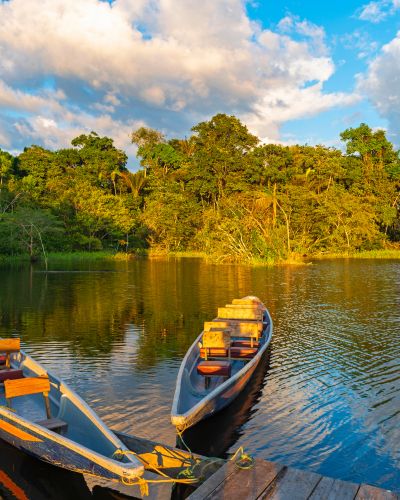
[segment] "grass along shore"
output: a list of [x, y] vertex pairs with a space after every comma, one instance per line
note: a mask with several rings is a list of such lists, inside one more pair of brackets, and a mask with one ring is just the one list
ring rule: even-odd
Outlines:
[[[144, 257], [152, 259], [177, 258], [201, 258], [215, 263], [226, 264], [220, 260], [203, 252], [169, 252], [152, 250], [136, 253], [130, 253], [106, 251], [86, 252], [54, 252], [47, 254], [48, 263], [78, 261], [89, 262], [106, 260], [123, 261], [130, 260], [140, 257]], [[400, 248], [398, 249], [384, 249], [344, 253], [332, 253], [308, 256], [304, 258], [298, 256], [290, 258], [286, 260], [264, 260], [256, 259], [249, 261], [241, 262], [245, 265], [260, 266], [287, 265], [299, 265], [307, 263], [314, 260], [335, 259], [351, 258], [352, 259], [400, 259]], [[23, 265], [31, 262], [30, 255], [16, 255], [12, 256], [0, 255], [0, 265]], [[39, 256], [32, 262], [44, 262], [43, 256]], [[232, 261], [228, 263], [242, 263], [237, 261]]]

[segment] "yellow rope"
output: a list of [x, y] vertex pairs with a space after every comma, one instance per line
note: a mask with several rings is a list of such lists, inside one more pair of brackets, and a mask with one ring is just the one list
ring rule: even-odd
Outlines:
[[[199, 460], [194, 457], [193, 453], [182, 437], [185, 429], [176, 432], [190, 455], [189, 460], [189, 465], [179, 473], [178, 478], [173, 478], [169, 476], [157, 467], [149, 463], [134, 451], [117, 449], [113, 454], [112, 457], [132, 455], [136, 457], [141, 463], [149, 469], [152, 469], [165, 479], [146, 479], [142, 477], [137, 477], [131, 478], [121, 477], [122, 483], [128, 486], [138, 485], [142, 496], [149, 496], [149, 483], [177, 483], [193, 485], [199, 481], [202, 477], [196, 477], [195, 473], [195, 469], [205, 463], [206, 463], [203, 474], [205, 469], [214, 463], [218, 459], [208, 458]], [[239, 469], [251, 469], [254, 465], [254, 458], [244, 452], [243, 447], [239, 447], [230, 459]], [[185, 459], [181, 461], [185, 463]]]
[[[230, 459], [230, 461], [233, 461], [238, 468], [243, 469], [249, 469], [253, 467], [254, 465], [254, 458], [244, 452], [243, 447], [239, 447], [238, 449], [233, 455]], [[236, 458], [239, 454], [240, 452], [240, 456], [237, 460]]]
[[166, 479], [154, 479], [152, 480], [141, 477], [137, 477], [131, 478], [121, 477], [122, 483], [128, 486], [139, 485], [142, 496], [148, 496], [149, 492], [148, 483], [171, 483], [194, 484], [198, 482], [198, 479], [194, 477], [182, 479], [170, 477], [154, 465], [150, 464], [136, 453], [130, 450], [125, 450], [117, 449], [112, 456], [113, 458], [119, 456], [125, 456], [130, 454], [135, 456], [142, 464], [153, 470], [160, 475]]

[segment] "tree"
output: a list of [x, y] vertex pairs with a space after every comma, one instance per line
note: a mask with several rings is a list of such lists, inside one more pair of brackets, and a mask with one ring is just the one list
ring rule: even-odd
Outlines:
[[223, 114], [217, 114], [209, 121], [200, 123], [191, 129], [195, 134], [193, 138], [194, 148], [192, 159], [192, 167], [189, 173], [192, 188], [197, 192], [200, 198], [212, 203], [217, 207], [218, 201], [226, 195], [243, 189], [244, 173], [250, 161], [249, 154], [259, 141], [257, 137], [249, 133], [248, 129], [237, 118]]
[[0, 149], [0, 192], [8, 179], [13, 173], [15, 165], [15, 159], [12, 155], [7, 152]]
[[4, 213], [0, 215], [0, 231], [7, 248], [16, 253], [27, 253], [33, 261], [39, 254], [43, 254], [47, 269], [47, 249], [52, 247], [52, 243], [56, 244], [55, 239], [59, 238], [63, 230], [62, 226], [59, 220], [47, 210], [24, 207], [21, 207], [10, 213]]
[[111, 138], [105, 137], [100, 137], [96, 132], [92, 132], [88, 135], [82, 134], [71, 141], [72, 145], [78, 148], [80, 162], [77, 168], [77, 174], [88, 179], [94, 184], [115, 194], [117, 193], [116, 182], [116, 173], [122, 172], [126, 172], [127, 155], [121, 150], [115, 147]]
[[363, 122], [359, 127], [347, 129], [339, 135], [346, 144], [346, 151], [348, 155], [359, 155], [363, 163], [366, 174], [369, 175], [375, 168], [384, 169], [391, 169], [394, 165], [399, 163], [399, 156], [394, 150], [393, 145], [387, 140], [384, 130], [378, 130], [373, 132], [371, 128]]

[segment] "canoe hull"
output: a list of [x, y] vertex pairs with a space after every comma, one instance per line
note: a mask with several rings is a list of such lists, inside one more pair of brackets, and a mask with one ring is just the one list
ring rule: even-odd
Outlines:
[[[237, 372], [226, 380], [220, 383], [210, 392], [202, 394], [198, 387], [194, 387], [190, 378], [191, 374], [195, 373], [196, 364], [200, 361], [200, 355], [198, 345], [202, 338], [202, 334], [195, 340], [182, 362], [177, 381], [177, 385], [174, 398], [171, 415], [171, 420], [176, 429], [180, 433], [204, 419], [210, 417], [230, 404], [242, 391], [250, 379], [260, 362], [263, 362], [264, 355], [272, 338], [272, 320], [269, 312], [265, 309], [265, 318], [263, 330], [263, 339], [262, 344], [257, 354], [250, 360]], [[195, 395], [197, 391], [199, 399], [192, 404], [184, 403], [186, 395]]]
[[65, 443], [62, 437], [50, 431], [45, 432], [37, 431], [30, 425], [25, 425], [11, 416], [9, 419], [5, 414], [0, 414], [0, 438], [20, 450], [36, 458], [54, 465], [59, 466], [78, 473], [85, 473], [103, 477], [115, 481], [121, 481], [121, 475], [107, 468], [85, 455], [84, 450], [73, 449]]
[[255, 363], [252, 367], [243, 374], [236, 380], [233, 381], [221, 390], [216, 397], [206, 402], [189, 415], [185, 417], [177, 416], [178, 417], [172, 416], [172, 422], [176, 427], [179, 432], [181, 432], [190, 427], [196, 424], [202, 420], [211, 417], [218, 412], [230, 404], [242, 391], [251, 378], [259, 363]]
[[[119, 481], [126, 483], [132, 482], [143, 474], [144, 466], [108, 428], [88, 405], [74, 392], [74, 391], [21, 350], [11, 356], [12, 369], [19, 369], [23, 374], [21, 380], [33, 380], [39, 377], [48, 379], [50, 389], [46, 395], [48, 406], [46, 410], [45, 400], [40, 393], [27, 393], [6, 396], [6, 387], [0, 385], [0, 438], [20, 450], [45, 462], [76, 472], [99, 476], [108, 480]], [[49, 412], [53, 418], [44, 419]]]

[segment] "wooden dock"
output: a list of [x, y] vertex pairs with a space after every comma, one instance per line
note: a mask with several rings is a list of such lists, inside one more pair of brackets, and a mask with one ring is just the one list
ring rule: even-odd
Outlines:
[[365, 484], [358, 484], [322, 476], [316, 473], [304, 471], [260, 459], [256, 459], [252, 468], [248, 469], [240, 469], [232, 462], [227, 462], [189, 496], [189, 500], [224, 500], [254, 500], [258, 499], [291, 500], [400, 500], [400, 495]]

